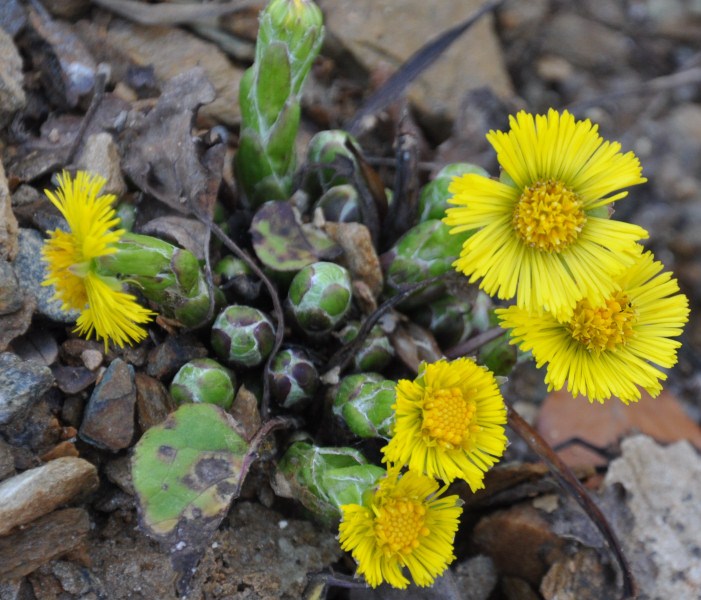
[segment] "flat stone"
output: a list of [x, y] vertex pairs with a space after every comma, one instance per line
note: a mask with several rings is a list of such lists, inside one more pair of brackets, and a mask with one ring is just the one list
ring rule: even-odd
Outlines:
[[542, 578], [556, 558], [560, 558], [565, 542], [553, 532], [547, 519], [529, 503], [521, 503], [504, 510], [497, 511], [483, 518], [475, 528], [472, 539], [478, 550], [491, 558], [501, 574], [517, 577], [537, 586]]
[[701, 598], [701, 542], [699, 535], [701, 528], [701, 457], [687, 441], [680, 441], [666, 447], [658, 445], [649, 437], [638, 435], [621, 442], [622, 456], [611, 463], [604, 481], [604, 493], [615, 494], [617, 486], [622, 485], [625, 491], [622, 501], [612, 502], [606, 513], [622, 544], [623, 550], [631, 564], [631, 569], [640, 589], [644, 591], [642, 598]]
[[[409, 0], [400, 3], [393, 0], [357, 0], [353, 2], [342, 0], [320, 0], [319, 5], [324, 10], [326, 27], [332, 36], [369, 72], [392, 73], [426, 42], [466, 19], [484, 3], [480, 0], [445, 0], [435, 3], [418, 0]], [[409, 89], [409, 97], [430, 122], [452, 122], [457, 114], [460, 102], [468, 90], [489, 85], [500, 96], [513, 96], [513, 88], [503, 61], [500, 45], [494, 31], [492, 15], [486, 15], [462, 36], [432, 65], [413, 82]]]
[[16, 112], [24, 108], [26, 101], [23, 85], [24, 78], [22, 70], [22, 59], [13, 41], [12, 36], [0, 28], [0, 55], [2, 59], [0, 63], [0, 128], [8, 124]]
[[90, 530], [90, 520], [87, 512], [80, 508], [66, 508], [41, 517], [27, 526], [5, 537], [0, 537], [0, 580], [19, 578], [32, 572], [47, 562], [72, 550], [81, 544], [86, 538]]
[[135, 375], [133, 367], [122, 360], [118, 358], [109, 365], [102, 378], [95, 388], [87, 404], [79, 432], [81, 439], [99, 448], [110, 450], [116, 452], [129, 446], [134, 436], [134, 410], [136, 399]]
[[186, 334], [177, 336], [168, 336], [164, 342], [150, 351], [148, 357], [147, 374], [161, 380], [171, 379], [184, 364], [193, 359], [206, 357], [208, 352], [204, 345], [192, 336]]
[[458, 587], [463, 593], [461, 600], [487, 600], [497, 585], [498, 579], [498, 575], [494, 563], [488, 556], [482, 555], [478, 555], [455, 565], [455, 576]]
[[57, 365], [52, 368], [52, 372], [56, 380], [57, 385], [59, 389], [67, 394], [76, 394], [84, 390], [95, 382], [98, 374], [84, 367], [76, 367], [61, 365]]
[[126, 184], [122, 175], [119, 151], [110, 133], [101, 132], [90, 136], [86, 139], [82, 150], [76, 162], [76, 166], [80, 169], [100, 175], [105, 178], [106, 183], [102, 190], [101, 194], [114, 194], [118, 198], [126, 192]]
[[24, 361], [12, 353], [4, 352], [0, 354], [0, 425], [5, 425], [17, 417], [25, 414], [42, 395], [47, 392], [53, 383], [53, 377], [49, 368], [34, 361]]
[[80, 494], [87, 493], [97, 488], [98, 484], [97, 470], [94, 465], [80, 458], [67, 457], [60, 458], [0, 482], [0, 535], [4, 535], [17, 526], [24, 525], [52, 511], [56, 508], [70, 501]]
[[9, 314], [0, 316], [0, 352], [6, 351], [9, 347], [10, 343], [23, 334], [29, 329], [36, 306], [36, 301], [33, 296], [24, 294], [23, 299], [23, 303], [19, 310]]
[[81, 352], [80, 357], [85, 367], [90, 370], [93, 371], [97, 369], [101, 366], [104, 359], [104, 355], [100, 350], [90, 349], [86, 349]]
[[239, 83], [244, 71], [234, 66], [216, 45], [202, 40], [189, 32], [174, 27], [141, 26], [114, 18], [106, 32], [106, 42], [113, 45], [139, 65], [152, 65], [161, 84], [196, 66], [202, 67], [216, 91], [216, 99], [211, 103], [200, 108], [198, 112], [199, 116], [206, 116], [228, 125], [237, 124], [240, 120], [238, 97]]
[[14, 262], [13, 266], [21, 287], [24, 292], [33, 296], [37, 302], [37, 309], [40, 314], [56, 322], [69, 324], [75, 322], [80, 314], [76, 311], [62, 311], [60, 302], [51, 298], [55, 292], [52, 286], [45, 287], [41, 285], [46, 276], [45, 265], [40, 259], [44, 242], [40, 233], [36, 230], [19, 228], [19, 250]]
[[143, 433], [150, 428], [162, 422], [176, 407], [167, 389], [160, 381], [143, 373], [138, 372], [135, 379], [137, 394], [136, 404], [138, 425]]

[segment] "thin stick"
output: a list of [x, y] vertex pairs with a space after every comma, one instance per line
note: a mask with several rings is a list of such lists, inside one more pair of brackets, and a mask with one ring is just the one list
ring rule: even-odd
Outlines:
[[506, 330], [500, 327], [494, 327], [475, 336], [445, 351], [446, 358], [453, 359], [460, 357], [471, 355], [484, 345], [500, 337], [506, 333]]
[[276, 318], [275, 341], [273, 348], [266, 362], [263, 381], [263, 397], [261, 403], [261, 417], [264, 421], [268, 419], [270, 410], [269, 370], [272, 362], [282, 344], [284, 336], [284, 316], [282, 306], [276, 288], [251, 257], [245, 252], [215, 223], [198, 215], [198, 216], [224, 244], [228, 249], [245, 262], [251, 268], [255, 275], [262, 280], [268, 291], [272, 301]]
[[511, 427], [541, 459], [564, 490], [570, 494], [591, 519], [603, 537], [613, 554], [621, 569], [623, 578], [623, 591], [622, 600], [637, 599], [638, 590], [628, 562], [623, 552], [620, 544], [612, 528], [599, 508], [593, 501], [586, 490], [564, 462], [540, 435], [512, 406], [507, 403], [508, 422]]

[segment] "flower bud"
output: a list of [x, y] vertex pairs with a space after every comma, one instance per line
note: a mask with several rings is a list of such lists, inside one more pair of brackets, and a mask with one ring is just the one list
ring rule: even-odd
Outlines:
[[447, 201], [452, 195], [447, 191], [453, 177], [459, 176], [470, 173], [478, 174], [488, 178], [489, 174], [485, 170], [478, 166], [470, 163], [455, 163], [447, 165], [436, 175], [435, 179], [424, 186], [419, 197], [419, 221], [422, 222], [432, 219], [442, 219], [445, 215], [446, 209], [450, 206]]
[[230, 408], [234, 399], [236, 384], [236, 378], [233, 372], [212, 359], [206, 358], [193, 359], [181, 367], [170, 384], [170, 394], [178, 404], [191, 403], [197, 402], [215, 404], [226, 410]]
[[[331, 187], [352, 183], [352, 174], [358, 167], [355, 157], [345, 144], [349, 140], [357, 145], [354, 138], [344, 130], [323, 130], [313, 136], [308, 145], [307, 161], [312, 169], [305, 182], [305, 186], [314, 197]], [[319, 165], [329, 165], [327, 168]]]
[[334, 414], [345, 421], [351, 431], [360, 438], [373, 438], [382, 437], [387, 439], [391, 438], [391, 428], [394, 422], [394, 411], [392, 407], [396, 400], [395, 381], [385, 380], [381, 375], [374, 373], [362, 373], [345, 377], [338, 386], [332, 410]]
[[334, 222], [361, 222], [357, 190], [352, 185], [346, 184], [341, 185], [336, 185], [332, 187], [322, 195], [316, 204], [314, 208], [320, 208], [326, 220]]
[[340, 517], [340, 506], [347, 504], [360, 504], [366, 491], [374, 486], [378, 479], [386, 473], [384, 469], [368, 463], [364, 456], [355, 449], [344, 447], [317, 447], [305, 442], [297, 441], [290, 446], [278, 464], [273, 483], [277, 495], [298, 500], [322, 522], [328, 526], [336, 525]]
[[314, 365], [302, 349], [292, 348], [286, 348], [277, 353], [271, 364], [269, 371], [270, 375], [269, 384], [271, 393], [275, 399], [282, 407], [300, 409], [314, 397], [318, 384], [318, 373]]
[[[385, 333], [379, 325], [375, 325], [357, 350], [353, 358], [353, 362], [354, 370], [362, 372], [375, 371], [381, 371], [387, 366], [394, 356], [394, 349]], [[356, 338], [361, 326], [360, 322], [355, 321], [348, 324], [341, 330], [340, 335], [342, 341], [348, 343]]]
[[323, 333], [331, 330], [340, 323], [350, 309], [352, 298], [352, 291], [350, 275], [346, 269], [334, 263], [326, 262], [319, 262], [302, 268], [293, 279], [288, 292], [288, 306], [294, 319], [303, 331], [307, 333]]
[[[453, 263], [460, 254], [465, 237], [450, 235], [448, 226], [437, 220], [429, 220], [414, 227], [402, 236], [391, 249], [380, 257], [385, 276], [385, 293], [391, 296], [397, 293], [397, 288], [408, 284], [417, 283], [450, 271]], [[401, 308], [408, 309], [418, 307], [438, 298], [445, 293], [445, 286], [439, 282], [411, 295], [400, 304]]]
[[471, 314], [471, 302], [451, 295], [447, 295], [413, 311], [410, 316], [414, 322], [430, 330], [442, 348], [449, 348], [458, 344], [467, 339], [474, 329], [470, 318]]
[[212, 346], [219, 357], [227, 363], [236, 367], [253, 367], [262, 363], [270, 353], [273, 347], [275, 339], [275, 332], [273, 324], [269, 317], [259, 310], [251, 307], [240, 305], [232, 305], [225, 308], [219, 315], [213, 324], [211, 338]]

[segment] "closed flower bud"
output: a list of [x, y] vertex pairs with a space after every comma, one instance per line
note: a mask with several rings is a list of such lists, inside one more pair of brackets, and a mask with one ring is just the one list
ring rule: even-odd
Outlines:
[[472, 173], [488, 177], [488, 173], [479, 166], [468, 163], [454, 163], [446, 166], [436, 175], [435, 179], [425, 185], [420, 194], [419, 199], [419, 221], [422, 222], [432, 219], [442, 219], [445, 215], [446, 209], [450, 206], [447, 201], [452, 196], [447, 189], [453, 178], [465, 174]]
[[303, 350], [295, 348], [287, 348], [277, 353], [271, 364], [269, 372], [269, 379], [270, 391], [277, 402], [284, 408], [302, 408], [312, 399], [318, 386], [318, 373], [314, 365]]
[[449, 348], [460, 343], [469, 337], [474, 328], [470, 318], [471, 314], [471, 302], [451, 295], [447, 295], [415, 310], [411, 315], [412, 320], [418, 324], [430, 330], [442, 348]]
[[224, 309], [214, 322], [212, 329], [212, 346], [219, 357], [230, 365], [237, 367], [253, 367], [261, 364], [270, 353], [274, 344], [275, 334], [273, 324], [269, 317], [259, 310], [251, 307], [240, 305], [231, 305]]
[[294, 319], [303, 331], [307, 333], [323, 333], [331, 330], [342, 321], [350, 308], [352, 299], [352, 291], [350, 275], [346, 269], [334, 263], [326, 262], [318, 262], [303, 268], [295, 276], [290, 286], [288, 294], [288, 306]]
[[[394, 356], [394, 349], [387, 336], [379, 325], [375, 325], [371, 330], [355, 353], [353, 359], [354, 370], [363, 372], [374, 371], [381, 371], [387, 366]], [[359, 322], [355, 321], [346, 325], [340, 333], [341, 340], [346, 343], [350, 342], [356, 338], [361, 326]]]
[[[418, 224], [403, 235], [391, 249], [380, 257], [385, 277], [385, 294], [394, 295], [401, 286], [420, 282], [451, 271], [453, 262], [459, 257], [464, 239], [449, 234], [449, 228], [440, 221], [431, 220]], [[444, 285], [438, 283], [429, 286], [411, 296], [399, 305], [404, 309], [418, 307], [439, 297], [444, 294]]]
[[273, 483], [277, 496], [297, 499], [324, 524], [331, 526], [338, 522], [341, 514], [340, 506], [351, 503], [360, 503], [367, 490], [373, 487], [379, 478], [385, 473], [384, 469], [368, 463], [364, 456], [357, 450], [345, 447], [318, 447], [306, 442], [299, 441], [293, 443], [287, 450], [278, 464]]
[[391, 435], [391, 430], [394, 420], [394, 412], [392, 407], [396, 400], [395, 382], [383, 379], [381, 375], [374, 373], [362, 373], [345, 377], [341, 382], [337, 390], [333, 406], [333, 411], [335, 415], [343, 420], [354, 434], [362, 438], [370, 438], [381, 437], [389, 439]]
[[215, 404], [227, 410], [232, 406], [236, 387], [236, 378], [233, 372], [212, 359], [206, 358], [199, 358], [191, 361], [182, 366], [175, 376], [170, 386], [170, 391], [173, 398], [178, 404], [197, 402]]
[[359, 222], [361, 221], [357, 190], [350, 184], [334, 185], [321, 196], [315, 207], [321, 209], [324, 216], [327, 221], [348, 223], [346, 222]]

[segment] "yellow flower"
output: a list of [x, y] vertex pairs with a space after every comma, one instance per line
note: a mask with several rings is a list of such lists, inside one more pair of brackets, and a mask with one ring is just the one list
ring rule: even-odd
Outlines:
[[503, 455], [507, 441], [502, 425], [506, 423], [506, 409], [493, 374], [487, 369], [466, 358], [461, 358], [450, 362], [443, 360], [430, 364], [422, 364], [419, 375], [415, 381], [400, 380], [396, 388], [395, 421], [392, 438], [383, 449], [384, 461], [408, 466], [409, 470], [449, 482], [457, 478], [463, 478], [473, 491], [484, 487], [484, 474]]
[[93, 335], [107, 345], [110, 340], [121, 346], [132, 341], [139, 341], [146, 336], [146, 330], [137, 324], [147, 323], [154, 313], [137, 304], [135, 296], [122, 291], [122, 284], [118, 279], [98, 274], [94, 259], [117, 252], [116, 244], [124, 234], [124, 230], [112, 230], [120, 223], [112, 206], [115, 196], [99, 194], [106, 181], [102, 177], [79, 171], [73, 180], [66, 171], [58, 177], [59, 187], [55, 193], [47, 190], [46, 195], [66, 219], [70, 232], [55, 230], [50, 233], [42, 252], [42, 257], [47, 266], [47, 276], [42, 285], [55, 287], [54, 298], [61, 301], [63, 310], [81, 310], [76, 331], [89, 338]]
[[448, 201], [459, 206], [448, 209], [444, 220], [454, 234], [476, 230], [464, 243], [460, 258], [453, 265], [471, 278], [471, 283], [482, 277], [480, 287], [490, 294], [506, 300], [516, 296], [518, 306], [531, 311], [548, 310], [561, 316], [568, 316], [579, 299], [587, 297], [596, 302], [603, 301], [614, 287], [613, 278], [634, 262], [636, 241], [647, 237], [647, 232], [639, 226], [609, 219], [607, 205], [628, 195], [622, 188], [645, 182], [638, 159], [630, 152], [622, 155], [619, 143], [604, 141], [590, 120], [578, 121], [566, 111], [561, 114], [551, 109], [547, 115], [533, 115], [522, 112], [511, 118], [509, 133], [491, 131], [487, 137], [494, 148], [503, 171], [502, 180], [496, 181], [472, 173], [453, 179], [449, 188], [452, 198]]
[[341, 506], [342, 518], [339, 528], [339, 539], [342, 549], [350, 552], [358, 564], [357, 573], [363, 575], [370, 586], [376, 587], [385, 581], [395, 588], [406, 588], [409, 582], [403, 573], [403, 567], [407, 568], [415, 583], [420, 586], [430, 586], [437, 576], [441, 575], [454, 559], [453, 543], [462, 510], [460, 501], [457, 495], [441, 497], [446, 488], [439, 489], [437, 481], [410, 471], [399, 477], [399, 468], [393, 467], [388, 470], [387, 476], [381, 479], [376, 490], [367, 494], [363, 505], [353, 504]]
[[496, 311], [503, 327], [511, 329], [512, 343], [518, 343], [523, 350], [531, 350], [538, 367], [547, 364], [546, 382], [551, 390], [566, 387], [573, 395], [582, 394], [593, 400], [603, 401], [613, 395], [626, 403], [640, 399], [639, 385], [655, 397], [662, 389], [661, 383], [667, 375], [653, 365], [668, 368], [676, 364], [676, 349], [682, 344], [670, 338], [680, 336], [689, 314], [688, 301], [669, 272], [660, 273], [664, 265], [654, 260], [651, 252], [640, 253], [635, 264], [616, 279], [618, 286], [604, 302], [596, 303], [585, 297], [577, 303], [572, 316], [566, 320], [558, 320], [551, 314], [536, 314], [514, 306]]

